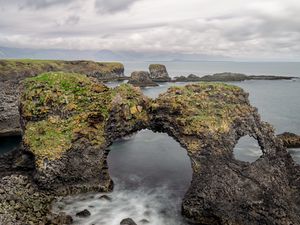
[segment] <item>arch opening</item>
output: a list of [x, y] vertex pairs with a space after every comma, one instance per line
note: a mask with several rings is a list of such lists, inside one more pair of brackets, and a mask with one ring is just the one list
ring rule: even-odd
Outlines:
[[[165, 133], [156, 133], [146, 129], [127, 137], [114, 141], [109, 148], [109, 153], [107, 158], [108, 170], [111, 177], [114, 182], [114, 190], [110, 193], [106, 193], [83, 195], [67, 198], [64, 202], [60, 202], [60, 210], [74, 216], [75, 224], [85, 224], [118, 225], [122, 219], [130, 217], [138, 224], [160, 225], [183, 225], [188, 224], [181, 215], [181, 206], [182, 200], [191, 183], [192, 177], [192, 171], [191, 162], [186, 150], [176, 141]], [[87, 218], [79, 218], [75, 216], [77, 212], [84, 210], [87, 209], [91, 212], [91, 216]]]
[[249, 162], [251, 163], [254, 162], [261, 157], [263, 153], [261, 148], [257, 140], [254, 138], [248, 135], [241, 137], [238, 141], [233, 150], [233, 152], [235, 159], [242, 161]]

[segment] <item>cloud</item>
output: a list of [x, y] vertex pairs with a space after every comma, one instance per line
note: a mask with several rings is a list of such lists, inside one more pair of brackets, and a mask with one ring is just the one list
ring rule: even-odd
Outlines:
[[104, 0], [95, 0], [95, 6], [98, 12], [103, 13], [114, 13], [126, 10], [132, 5], [139, 0], [108, 0], [110, 1]]
[[[271, 58], [275, 57], [282, 58], [295, 58], [300, 59], [300, 21], [298, 16], [300, 12], [300, 2], [295, 0], [254, 0], [246, 2], [242, 0], [188, 0], [184, 1], [164, 0], [67, 0], [22, 0], [12, 0], [8, 1], [0, 0], [3, 8], [0, 23], [0, 46], [36, 48], [89, 49], [97, 50], [106, 49], [120, 51], [153, 52], [172, 52], [194, 54], [221, 55], [238, 58]], [[27, 7], [19, 11], [20, 4]]]

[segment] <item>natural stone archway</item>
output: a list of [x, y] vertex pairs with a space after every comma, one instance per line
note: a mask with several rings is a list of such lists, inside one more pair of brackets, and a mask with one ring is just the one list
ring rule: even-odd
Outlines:
[[[256, 109], [250, 105], [247, 94], [240, 88], [229, 85], [213, 83], [203, 83], [171, 88], [155, 100], [148, 99], [138, 90], [129, 85], [122, 85], [114, 89], [110, 89], [81, 75], [56, 73], [46, 74], [25, 81], [21, 103], [22, 123], [24, 131], [24, 147], [36, 156], [36, 164], [35, 181], [40, 189], [49, 191], [57, 195], [87, 191], [107, 191], [112, 189], [112, 182], [108, 173], [106, 160], [108, 152], [104, 150], [116, 139], [145, 128], [158, 132], [165, 132], [179, 142], [187, 151], [192, 162], [193, 176], [191, 185], [183, 201], [182, 208], [183, 214], [192, 221], [203, 224], [226, 224], [234, 225], [257, 224], [297, 224], [300, 220], [300, 170], [279, 140], [275, 137], [273, 129], [270, 125], [261, 121]], [[253, 163], [242, 162], [234, 159], [233, 149], [239, 139], [246, 135], [250, 135], [258, 141], [263, 153], [262, 157]]]

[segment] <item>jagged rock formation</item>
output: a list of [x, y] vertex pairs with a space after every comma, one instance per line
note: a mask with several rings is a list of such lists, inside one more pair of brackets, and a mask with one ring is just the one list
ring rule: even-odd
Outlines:
[[[82, 75], [50, 73], [26, 80], [22, 96], [21, 107], [25, 151], [29, 152], [35, 156], [35, 168], [33, 179], [39, 189], [54, 196], [93, 190], [109, 191], [112, 187], [112, 182], [108, 173], [106, 159], [108, 154], [107, 147], [116, 139], [145, 128], [158, 132], [166, 132], [180, 143], [187, 151], [192, 163], [193, 177], [191, 185], [183, 200], [182, 209], [183, 215], [192, 221], [200, 224], [231, 225], [261, 225], [280, 224], [284, 225], [299, 224], [300, 218], [300, 170], [274, 133], [273, 128], [268, 124], [261, 121], [256, 109], [250, 105], [247, 94], [240, 88], [226, 84], [204, 83], [171, 88], [155, 100], [148, 99], [137, 89], [125, 84], [113, 89], [107, 87]], [[263, 155], [256, 161], [249, 163], [236, 160], [233, 155], [233, 149], [238, 140], [245, 135], [249, 135], [256, 139], [261, 147]]]
[[132, 72], [131, 76], [128, 82], [128, 83], [134, 85], [132, 86], [141, 87], [154, 86], [158, 86], [158, 84], [157, 84], [150, 79], [150, 74], [148, 72], [144, 71], [136, 71]]
[[278, 134], [278, 138], [281, 140], [282, 140], [284, 146], [288, 148], [300, 148], [300, 136], [293, 133], [287, 132], [284, 133], [279, 135]]
[[19, 87], [19, 82], [26, 78], [35, 76], [44, 72], [53, 71], [60, 71], [80, 73], [96, 78], [102, 81], [104, 81], [124, 78], [124, 66], [120, 63], [104, 63], [89, 61], [72, 61], [50, 60], [0, 60], [0, 136], [8, 136], [21, 135], [20, 121], [18, 109]]
[[165, 65], [157, 64], [151, 64], [150, 66], [149, 64], [150, 78], [155, 82], [167, 82], [171, 81], [171, 78], [170, 78], [166, 68]]

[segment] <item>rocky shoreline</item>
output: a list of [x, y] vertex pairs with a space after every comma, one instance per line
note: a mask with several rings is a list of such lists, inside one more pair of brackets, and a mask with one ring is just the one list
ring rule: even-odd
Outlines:
[[[71, 218], [66, 215], [53, 215], [49, 210], [50, 203], [55, 197], [92, 191], [111, 191], [114, 185], [108, 173], [107, 158], [108, 154], [107, 147], [117, 139], [146, 128], [156, 132], [163, 132], [168, 134], [180, 143], [187, 151], [192, 163], [193, 177], [191, 185], [183, 200], [182, 207], [182, 214], [192, 222], [198, 224], [229, 224], [233, 225], [252, 224], [280, 224], [284, 225], [297, 224], [300, 220], [300, 168], [293, 160], [281, 141], [275, 135], [272, 127], [261, 120], [256, 108], [250, 105], [247, 93], [235, 86], [219, 83], [201, 83], [188, 85], [184, 87], [173, 87], [156, 99], [152, 100], [143, 95], [139, 89], [127, 84], [123, 84], [115, 88], [108, 88], [97, 80], [80, 74], [56, 72], [43, 74], [36, 77], [27, 79], [23, 82], [20, 106], [22, 130], [24, 134], [22, 148], [4, 157], [3, 161], [9, 157], [8, 164], [1, 169], [0, 189], [6, 187], [0, 196], [5, 200], [0, 206], [0, 223], [9, 224], [43, 224], [51, 220], [51, 224], [71, 224]], [[256, 139], [261, 147], [262, 155], [257, 161], [250, 163], [236, 160], [233, 155], [233, 149], [239, 139], [247, 134]], [[21, 197], [12, 197], [18, 189]], [[22, 215], [17, 215], [21, 208]]]

